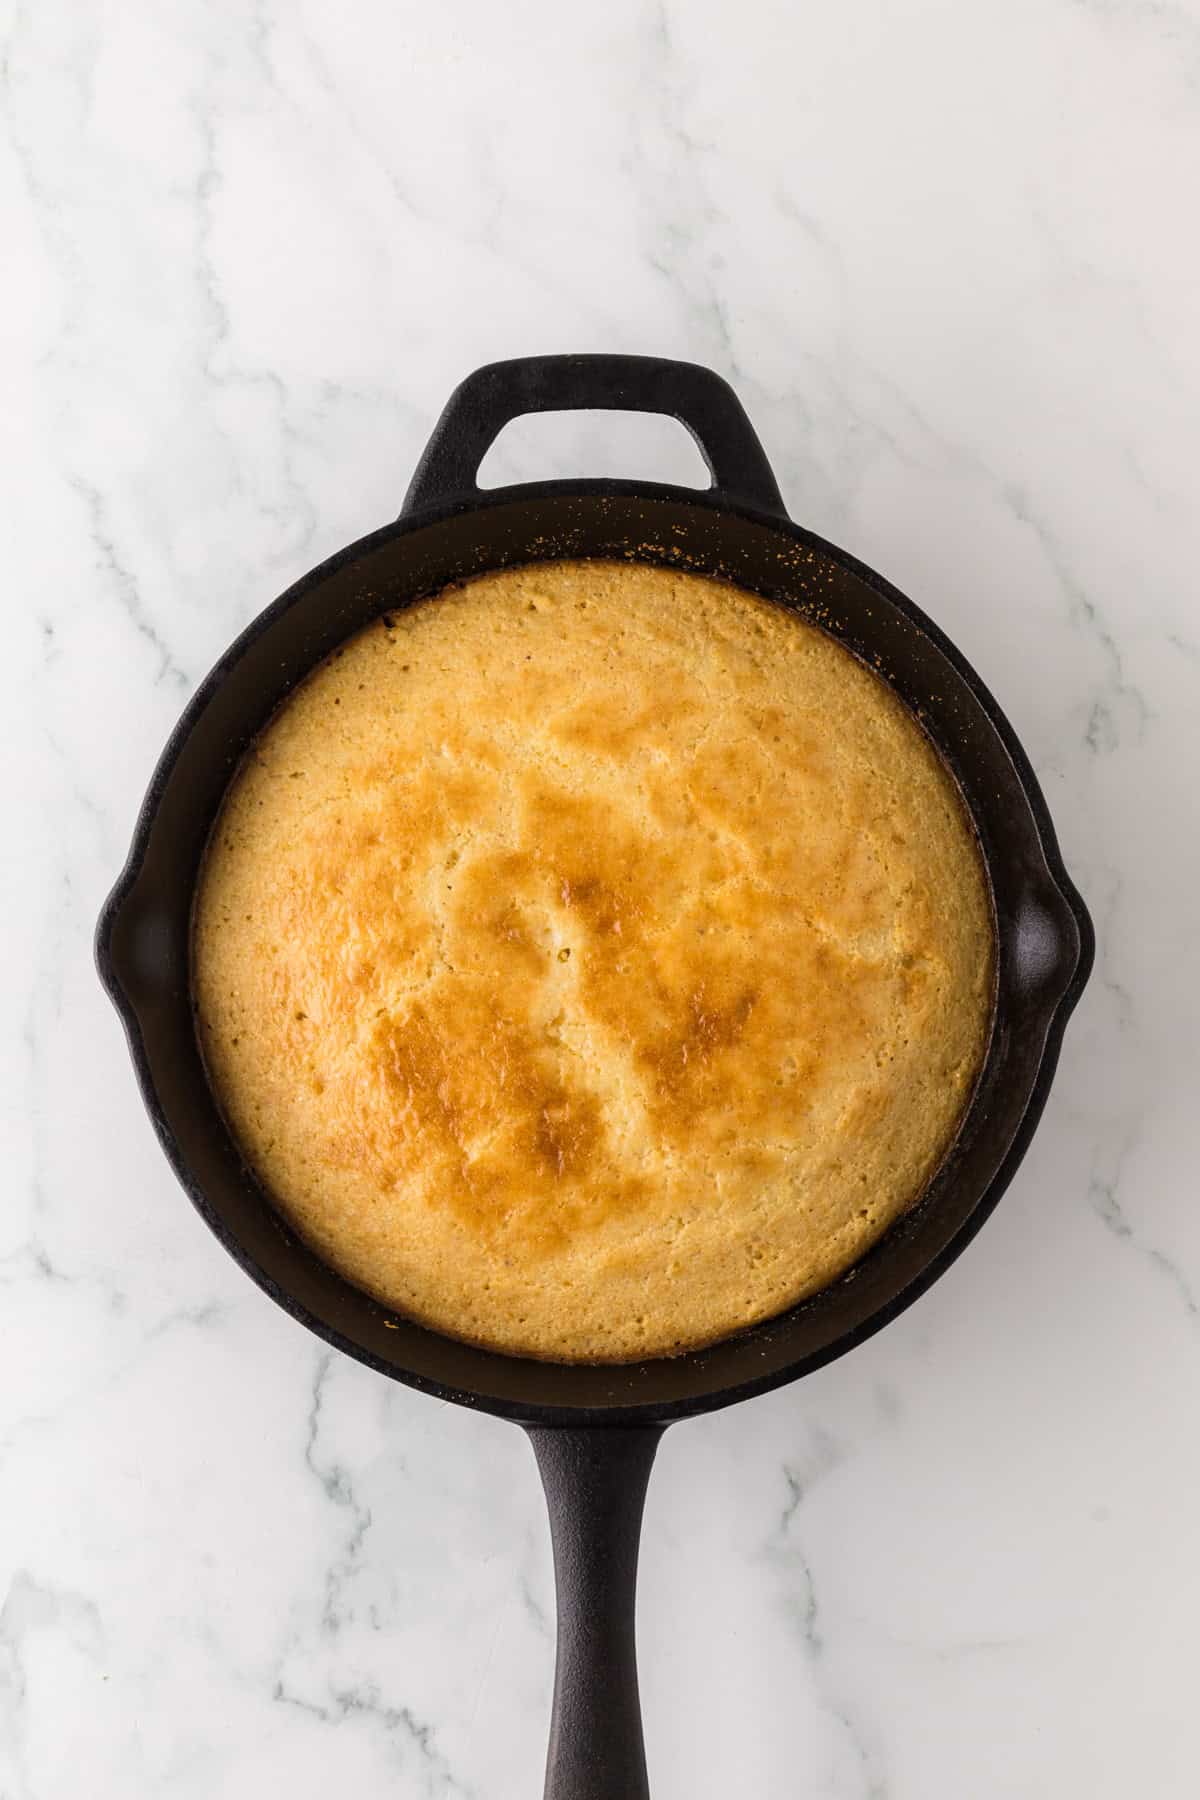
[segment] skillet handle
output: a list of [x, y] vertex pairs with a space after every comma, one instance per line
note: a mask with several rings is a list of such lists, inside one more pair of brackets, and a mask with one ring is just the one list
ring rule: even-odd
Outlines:
[[416, 469], [402, 508], [402, 515], [428, 507], [477, 504], [482, 495], [475, 478], [486, 451], [504, 426], [523, 414], [567, 410], [620, 410], [665, 414], [681, 421], [697, 443], [712, 477], [711, 497], [780, 516], [786, 515], [774, 474], [742, 404], [729, 384], [712, 370], [691, 363], [645, 356], [591, 354], [520, 358], [486, 365], [467, 377], [451, 395]]
[[557, 1659], [544, 1800], [648, 1800], [635, 1648], [635, 1594], [639, 1537], [647, 1482], [663, 1427], [528, 1428], [545, 1491], [552, 1533], [557, 1601]]

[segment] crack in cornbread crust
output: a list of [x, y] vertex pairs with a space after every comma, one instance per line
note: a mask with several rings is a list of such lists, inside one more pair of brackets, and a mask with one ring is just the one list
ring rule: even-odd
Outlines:
[[561, 561], [488, 574], [367, 627], [322, 665], [270, 721], [235, 778], [214, 831], [196, 903], [192, 968], [200, 1036], [211, 1078], [245, 1154], [289, 1221], [333, 1266], [386, 1303], [446, 1333], [512, 1353], [565, 1360], [622, 1361], [697, 1347], [786, 1308], [845, 1270], [923, 1190], [952, 1139], [982, 1060], [992, 1011], [993, 927], [982, 865], [962, 801], [939, 758], [893, 693], [824, 632], [729, 584], [646, 565]]

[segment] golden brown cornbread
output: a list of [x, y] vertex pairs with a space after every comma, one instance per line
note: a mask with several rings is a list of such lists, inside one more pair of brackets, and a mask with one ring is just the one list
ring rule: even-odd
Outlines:
[[273, 718], [235, 778], [212, 836], [194, 916], [194, 986], [204, 1057], [237, 1138], [282, 1212], [329, 1263], [386, 1303], [444, 1332], [517, 1354], [615, 1362], [701, 1345], [781, 1310], [844, 1271], [921, 1192], [950, 1143], [980, 1065], [990, 1022], [994, 938], [984, 873], [964, 807], [942, 762], [893, 693], [828, 635], [726, 583], [640, 564], [559, 561], [490, 574], [369, 626], [326, 661]]

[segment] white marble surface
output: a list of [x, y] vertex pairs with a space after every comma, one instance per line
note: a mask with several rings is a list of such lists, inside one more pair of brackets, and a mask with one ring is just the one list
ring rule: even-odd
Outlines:
[[[393, 514], [433, 417], [457, 378], [490, 357], [561, 348], [667, 352], [711, 362], [737, 382], [797, 517], [876, 564], [920, 601], [974, 659], [1028, 744], [1100, 934], [1098, 974], [1073, 1025], [1045, 1123], [1008, 1197], [965, 1259], [890, 1331], [800, 1387], [668, 1433], [649, 1499], [639, 1616], [647, 1738], [656, 1800], [744, 1794], [854, 1800], [1178, 1800], [1195, 1795], [1200, 1515], [1200, 1207], [1197, 1200], [1197, 448], [1200, 437], [1200, 9], [1194, 0], [1039, 0], [558, 4], [4, 0], [0, 156], [5, 765], [4, 1136], [0, 1421], [0, 1792], [4, 1800], [529, 1796], [539, 1793], [552, 1658], [549, 1553], [532, 1458], [517, 1431], [417, 1397], [324, 1350], [249, 1285], [189, 1209], [150, 1136], [88, 942], [152, 763], [184, 699], [236, 629], [308, 565]], [[573, 421], [514, 437], [493, 464], [504, 472], [687, 474], [694, 464], [670, 428]]]

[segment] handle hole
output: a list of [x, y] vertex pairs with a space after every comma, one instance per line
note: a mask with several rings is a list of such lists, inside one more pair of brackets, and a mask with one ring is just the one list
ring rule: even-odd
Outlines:
[[710, 475], [699, 449], [684, 425], [670, 416], [629, 411], [593, 411], [566, 410], [524, 415], [506, 424], [485, 455], [476, 480], [482, 489], [529, 481], [578, 478], [635, 478], [703, 489], [710, 487]]

